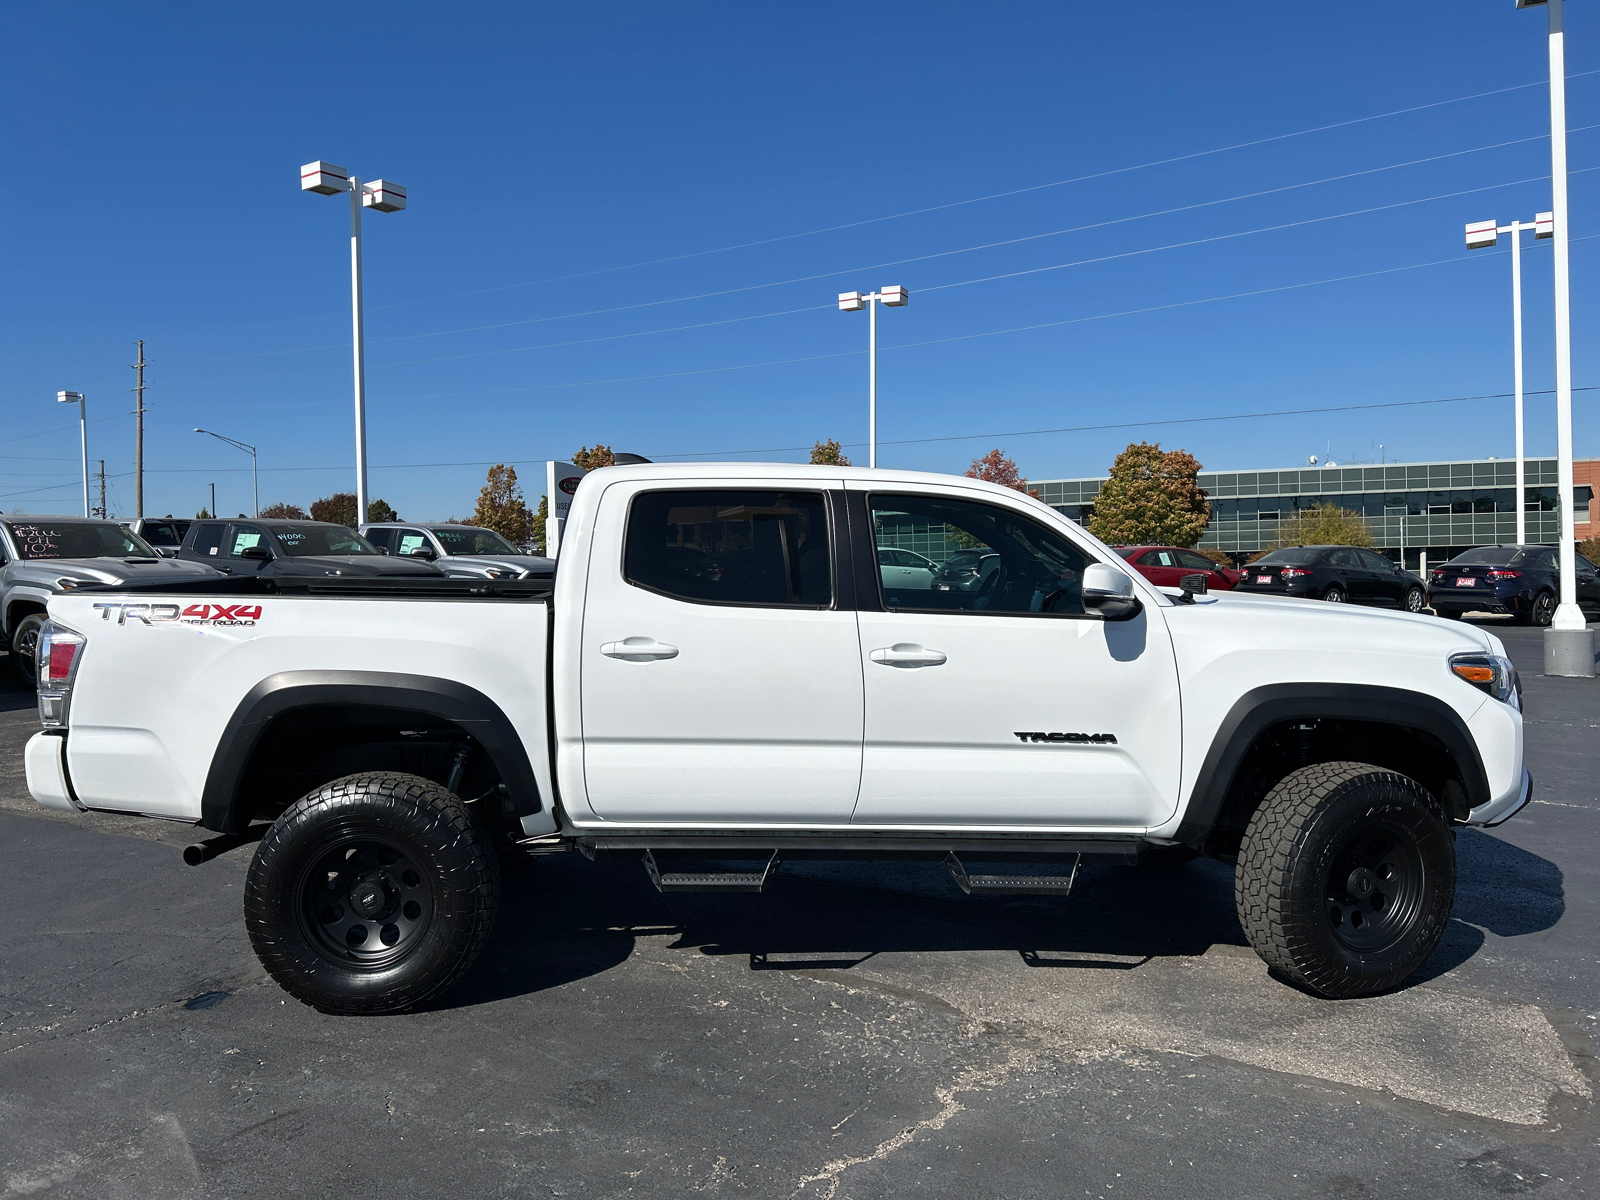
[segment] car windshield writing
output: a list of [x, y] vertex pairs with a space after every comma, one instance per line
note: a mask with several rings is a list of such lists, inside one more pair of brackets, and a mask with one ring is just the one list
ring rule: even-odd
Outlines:
[[353, 530], [334, 526], [296, 526], [274, 529], [274, 533], [288, 555], [293, 556], [346, 555], [377, 555], [379, 551]]
[[1257, 560], [1258, 564], [1264, 565], [1281, 564], [1306, 564], [1314, 562], [1320, 555], [1322, 551], [1312, 548], [1291, 548], [1273, 551]]
[[[524, 553], [510, 544], [502, 535], [491, 530], [469, 526], [460, 526], [447, 529], [434, 529], [433, 533], [448, 555], [518, 555]], [[401, 553], [408, 552], [403, 548]]]
[[88, 558], [99, 557], [157, 557], [154, 550], [136, 535], [113, 525], [42, 521], [9, 523], [9, 527], [21, 557], [27, 559]]

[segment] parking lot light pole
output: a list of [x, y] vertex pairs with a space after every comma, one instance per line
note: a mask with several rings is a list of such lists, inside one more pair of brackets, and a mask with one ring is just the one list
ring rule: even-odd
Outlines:
[[1526, 510], [1524, 432], [1524, 386], [1520, 251], [1522, 231], [1534, 230], [1536, 240], [1553, 237], [1554, 220], [1553, 213], [1538, 213], [1532, 223], [1513, 221], [1507, 226], [1499, 226], [1495, 220], [1471, 223], [1465, 226], [1467, 248], [1485, 248], [1496, 244], [1498, 234], [1507, 233], [1511, 235], [1516, 469], [1516, 540], [1518, 545], [1526, 544]]
[[316, 161], [301, 167], [301, 190], [327, 195], [348, 192], [350, 196], [354, 406], [355, 414], [356, 480], [358, 523], [365, 523], [368, 514], [367, 453], [364, 381], [364, 350], [361, 245], [361, 208], [368, 207], [380, 212], [402, 211], [406, 207], [407, 195], [405, 187], [381, 179], [365, 183], [334, 164]]
[[82, 393], [71, 391], [57, 391], [57, 403], [77, 403], [80, 408], [80, 439], [82, 458], [83, 486], [83, 500], [84, 514], [86, 518], [91, 516], [89, 492], [89, 476], [87, 462], [86, 417], [85, 397]]
[[1544, 669], [1546, 674], [1594, 677], [1594, 637], [1576, 600], [1576, 555], [1574, 542], [1571, 355], [1569, 285], [1569, 216], [1567, 184], [1564, 41], [1562, 0], [1516, 0], [1516, 8], [1546, 7], [1547, 19], [1551, 123], [1555, 366], [1557, 425], [1560, 601], [1545, 639]]
[[[193, 432], [207, 434], [251, 455], [252, 461], [254, 514], [258, 519], [260, 514], [257, 461], [257, 447], [215, 432], [197, 427]], [[214, 519], [217, 515], [215, 510], [214, 487], [213, 483], [211, 515]]]
[[838, 306], [841, 311], [859, 311], [865, 307], [869, 312], [869, 467], [876, 467], [876, 402], [877, 382], [876, 359], [876, 308], [879, 303], [892, 307], [900, 307], [908, 304], [909, 292], [902, 286], [890, 286], [873, 293], [848, 292], [838, 294]]

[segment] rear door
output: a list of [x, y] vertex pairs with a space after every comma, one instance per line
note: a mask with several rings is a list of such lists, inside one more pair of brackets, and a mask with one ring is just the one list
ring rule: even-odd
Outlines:
[[852, 511], [871, 536], [889, 528], [929, 543], [985, 548], [996, 565], [976, 591], [896, 591], [885, 583], [875, 596], [866, 585], [858, 590], [861, 665], [866, 697], [865, 750], [857, 826], [896, 826], [1083, 828], [1149, 827], [1175, 811], [1179, 783], [1181, 716], [1173, 650], [1161, 609], [1148, 609], [1130, 621], [1109, 623], [1083, 613], [1080, 574], [1092, 558], [1065, 531], [979, 492], [969, 498], [909, 488], [870, 494], [852, 490]]
[[1339, 547], [1327, 552], [1324, 562], [1337, 583], [1343, 588], [1349, 600], [1358, 603], [1372, 603], [1374, 596], [1375, 581], [1370, 571], [1363, 567], [1355, 549], [1350, 547]]
[[848, 824], [859, 786], [863, 716], [856, 615], [850, 606], [843, 562], [836, 562], [836, 507], [812, 480], [800, 486], [664, 488], [643, 482], [611, 485], [603, 494], [596, 519], [582, 622], [580, 661], [584, 785], [593, 815], [607, 821], [655, 825]]

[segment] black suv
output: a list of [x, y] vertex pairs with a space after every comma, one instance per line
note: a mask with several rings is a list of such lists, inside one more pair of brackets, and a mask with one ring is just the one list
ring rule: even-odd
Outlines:
[[442, 577], [442, 572], [428, 562], [386, 556], [362, 536], [344, 525], [316, 521], [240, 519], [232, 521], [197, 520], [191, 526], [177, 555], [181, 559], [205, 563], [232, 575], [259, 575], [271, 577], [378, 576]]
[[1384, 556], [1368, 549], [1345, 546], [1305, 546], [1277, 549], [1242, 568], [1243, 574], [1234, 591], [1279, 594], [1327, 601], [1389, 606], [1419, 613], [1426, 605], [1425, 583], [1420, 576], [1403, 570]]
[[[1517, 623], [1548, 627], [1559, 601], [1559, 561], [1557, 548], [1543, 545], [1504, 545], [1473, 548], [1431, 571], [1429, 597], [1437, 615], [1457, 620], [1468, 611], [1513, 615]], [[1594, 564], [1580, 554], [1576, 556], [1576, 587], [1578, 603], [1589, 620], [1600, 614], [1600, 578]]]

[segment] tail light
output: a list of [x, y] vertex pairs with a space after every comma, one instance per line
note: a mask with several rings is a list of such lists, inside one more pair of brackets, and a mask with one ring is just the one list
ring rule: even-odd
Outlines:
[[1431, 582], [1438, 583], [1443, 581], [1447, 574], [1441, 569], [1435, 569], [1431, 574]]
[[1517, 570], [1501, 569], [1492, 569], [1486, 572], [1487, 578], [1491, 580], [1509, 580], [1521, 578], [1521, 572]]
[[47, 620], [41, 630], [36, 649], [39, 714], [41, 725], [46, 728], [66, 728], [72, 687], [86, 640], [84, 636], [65, 626]]
[[1280, 577], [1286, 580], [1299, 577], [1312, 575], [1313, 571], [1307, 568], [1291, 567], [1285, 567], [1280, 572]]

